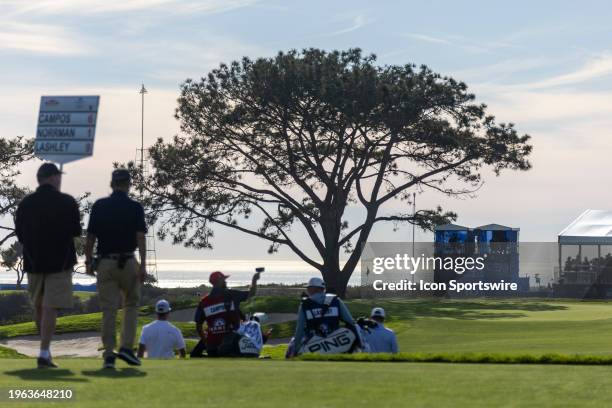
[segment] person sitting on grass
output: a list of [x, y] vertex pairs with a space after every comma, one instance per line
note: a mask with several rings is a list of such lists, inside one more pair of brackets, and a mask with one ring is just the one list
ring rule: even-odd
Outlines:
[[[210, 274], [209, 281], [213, 286], [209, 294], [203, 297], [196, 309], [194, 320], [196, 324], [196, 329], [202, 339], [198, 345], [200, 357], [205, 342], [206, 353], [208, 357], [223, 356], [236, 356], [237, 334], [244, 316], [240, 310], [240, 303], [252, 298], [255, 294], [257, 289], [257, 283], [260, 277], [260, 272], [256, 272], [253, 276], [249, 291], [244, 291], [228, 289], [226, 281], [229, 276], [221, 272], [217, 271]], [[204, 331], [204, 323], [206, 323], [206, 331]]]
[[[298, 313], [295, 334], [285, 357], [293, 357], [304, 352], [316, 352], [336, 352], [352, 352], [359, 349], [364, 345], [358, 328], [347, 307], [337, 295], [325, 292], [326, 284], [321, 278], [314, 277], [309, 280], [307, 288], [307, 297], [303, 298]], [[312, 342], [319, 342], [323, 339], [339, 334], [347, 338], [345, 334], [340, 334], [342, 330], [347, 330], [340, 327], [341, 320], [347, 325], [347, 329], [354, 334], [348, 336], [354, 339], [350, 344], [343, 344], [349, 348], [345, 350], [330, 350], [316, 345], [308, 346]]]
[[185, 358], [186, 354], [185, 349], [185, 343], [181, 331], [169, 322], [168, 319], [171, 308], [168, 301], [162, 299], [157, 302], [155, 308], [157, 315], [157, 320], [144, 326], [141, 333], [138, 351], [138, 357], [142, 358], [147, 351], [147, 357], [151, 359], [172, 359], [175, 355], [175, 350], [178, 350], [181, 358]]
[[374, 353], [391, 353], [395, 354], [398, 353], [398, 346], [395, 334], [392, 330], [385, 327], [384, 323], [386, 315], [384, 309], [380, 307], [374, 307], [369, 318], [377, 324], [368, 326], [368, 330], [365, 333], [365, 340], [369, 346], [369, 352]]

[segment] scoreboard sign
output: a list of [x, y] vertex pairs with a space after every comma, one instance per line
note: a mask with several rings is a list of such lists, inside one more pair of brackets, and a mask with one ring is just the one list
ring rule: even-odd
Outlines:
[[99, 102], [99, 96], [42, 96], [40, 106], [34, 150], [35, 155], [42, 159], [62, 164], [91, 156], [93, 152], [96, 125]]

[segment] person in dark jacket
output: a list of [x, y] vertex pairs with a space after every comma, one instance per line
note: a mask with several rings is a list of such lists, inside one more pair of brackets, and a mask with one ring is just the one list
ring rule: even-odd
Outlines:
[[28, 279], [28, 289], [35, 308], [35, 321], [41, 337], [40, 352], [37, 362], [39, 368], [53, 368], [58, 366], [53, 363], [50, 351], [50, 344], [55, 328], [58, 309], [72, 308], [72, 272], [77, 260], [74, 242], [74, 238], [81, 235], [79, 206], [72, 196], [60, 192], [62, 172], [52, 163], [45, 163], [38, 168], [37, 177], [39, 186], [35, 192], [25, 197], [18, 206], [15, 219], [16, 235], [23, 248], [24, 266]]

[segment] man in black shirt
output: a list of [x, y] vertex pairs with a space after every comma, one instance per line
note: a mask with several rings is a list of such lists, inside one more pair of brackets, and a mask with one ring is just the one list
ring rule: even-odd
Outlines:
[[35, 192], [25, 197], [18, 206], [15, 219], [16, 233], [19, 241], [23, 246], [24, 268], [28, 276], [28, 289], [35, 308], [35, 321], [41, 337], [40, 354], [37, 362], [39, 368], [58, 367], [53, 363], [50, 353], [50, 341], [55, 330], [57, 309], [72, 308], [72, 270], [76, 262], [74, 238], [81, 235], [80, 215], [78, 205], [72, 196], [60, 192], [61, 182], [61, 172], [53, 163], [45, 163], [38, 168], [37, 177], [39, 186]]
[[[140, 287], [146, 276], [146, 227], [143, 208], [141, 204], [128, 197], [131, 182], [129, 172], [124, 169], [118, 169], [112, 172], [111, 186], [113, 191], [109, 197], [97, 200], [92, 207], [87, 232], [87, 238], [85, 249], [87, 273], [94, 275], [94, 268], [97, 273], [97, 286], [100, 304], [103, 313], [102, 338], [104, 349], [104, 367], [112, 369], [115, 365], [115, 355], [131, 365], [140, 365], [140, 361], [133, 351], [137, 326], [138, 309], [140, 297]], [[120, 350], [115, 354], [116, 337], [115, 326], [120, 297], [123, 298], [123, 315]], [[97, 239], [97, 267], [93, 268], [93, 249]], [[137, 246], [139, 250], [140, 264], [135, 260], [134, 253]]]

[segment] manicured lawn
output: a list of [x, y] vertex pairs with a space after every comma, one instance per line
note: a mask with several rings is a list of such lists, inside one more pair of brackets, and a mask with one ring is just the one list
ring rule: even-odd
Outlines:
[[[460, 353], [502, 353], [521, 354], [528, 353], [543, 354], [550, 353], [612, 355], [612, 303], [595, 301], [589, 302], [566, 300], [547, 300], [527, 299], [505, 300], [417, 300], [391, 299], [387, 300], [354, 300], [347, 303], [354, 317], [367, 316], [372, 306], [383, 306], [389, 316], [387, 325], [396, 331], [401, 351], [416, 353], [438, 353], [443, 352]], [[286, 312], [292, 309], [294, 300], [271, 299], [260, 299], [253, 309], [270, 312], [276, 308]], [[292, 335], [294, 323], [284, 323], [273, 326], [276, 334], [282, 337]]]
[[[429, 304], [424, 311], [421, 304], [414, 309], [403, 309], [401, 304], [394, 304], [390, 308], [393, 318], [389, 325], [397, 330], [399, 342], [403, 351], [428, 353], [445, 351], [452, 352], [478, 352], [527, 353], [612, 354], [612, 304], [605, 302], [574, 302], [524, 301], [494, 301], [471, 302], [467, 301], [441, 302], [435, 305]], [[413, 311], [415, 316], [409, 316]]]
[[0, 290], [0, 296], [13, 294], [20, 293], [26, 293], [26, 290]]
[[[283, 361], [284, 345], [268, 347], [263, 351], [273, 360], [196, 359], [165, 361], [146, 361], [141, 369], [122, 368], [115, 373], [101, 372], [99, 359], [57, 359], [62, 369], [55, 371], [34, 370], [35, 360], [21, 358], [10, 350], [0, 348], [0, 390], [18, 386], [34, 388], [69, 387], [74, 389], [79, 407], [105, 407], [120, 399], [123, 405], [136, 407], [201, 406], [296, 407], [310, 406], [331, 407], [401, 407], [405, 406], [444, 407], [600, 407], [609, 405], [609, 391], [612, 387], [612, 365], [563, 365], [558, 363], [607, 364], [612, 363], [612, 304], [605, 302], [554, 301], [525, 299], [515, 300], [390, 300], [380, 301], [360, 300], [347, 302], [354, 316], [366, 315], [373, 305], [384, 306], [390, 318], [388, 325], [396, 330], [402, 353], [397, 359], [411, 362]], [[60, 317], [58, 332], [99, 330], [101, 314]], [[252, 311], [289, 312], [296, 310], [297, 300], [288, 298], [261, 298], [246, 307]], [[35, 333], [32, 322], [0, 327], [0, 338]], [[284, 337], [291, 335], [293, 323], [274, 325], [277, 335]], [[186, 335], [195, 334], [191, 323], [178, 324]], [[152, 318], [142, 316], [138, 322], [142, 326]], [[422, 363], [418, 361], [450, 361], [454, 363]], [[490, 364], [460, 364], [464, 361], [485, 362]], [[558, 364], [515, 364], [525, 362], [542, 362]]]
[[[74, 290], [73, 295], [78, 297], [82, 300], [86, 300], [90, 298], [92, 296], [96, 294], [96, 292], [84, 291], [75, 291]], [[0, 296], [18, 293], [27, 293], [27, 291], [25, 290], [1, 290], [0, 292]]]
[[[119, 371], [109, 373], [100, 370], [100, 359], [59, 359], [60, 370], [36, 370], [32, 359], [4, 359], [0, 373], [0, 390], [5, 393], [9, 387], [32, 388], [72, 388], [78, 407], [106, 407], [116, 405], [119, 400], [122, 406], [139, 407], [231, 406], [260, 407], [409, 407], [601, 407], [609, 405], [609, 391], [612, 384], [612, 367], [516, 365], [498, 365], [415, 363], [398, 364], [394, 363], [312, 362], [261, 360], [228, 360], [146, 361], [142, 367], [136, 369], [120, 367]], [[18, 406], [42, 406], [38, 402]]]
[[[527, 354], [538, 355], [554, 353], [569, 354], [612, 355], [612, 302], [587, 302], [560, 300], [555, 301], [526, 299], [508, 300], [405, 300], [392, 299], [383, 301], [363, 300], [347, 301], [354, 317], [367, 315], [373, 305], [384, 306], [389, 316], [388, 325], [396, 331], [401, 350], [410, 353], [500, 353], [512, 355]], [[95, 330], [100, 330], [101, 313], [89, 314], [63, 317], [59, 319], [57, 329], [59, 333]], [[262, 297], [245, 306], [249, 311], [280, 312], [296, 311], [297, 299], [282, 297]], [[0, 326], [0, 337], [10, 337], [36, 333], [33, 322]], [[289, 337], [293, 334], [294, 322], [272, 325], [275, 337]], [[175, 323], [183, 332], [186, 337], [196, 337], [193, 323]], [[140, 326], [152, 321], [150, 317], [142, 316], [139, 320]]]
[[86, 291], [75, 291], [74, 290], [73, 295], [79, 297], [82, 301], [86, 301], [87, 300], [91, 297], [96, 294], [96, 292]]
[[27, 358], [16, 351], [10, 348], [0, 346], [0, 359], [11, 358]]

